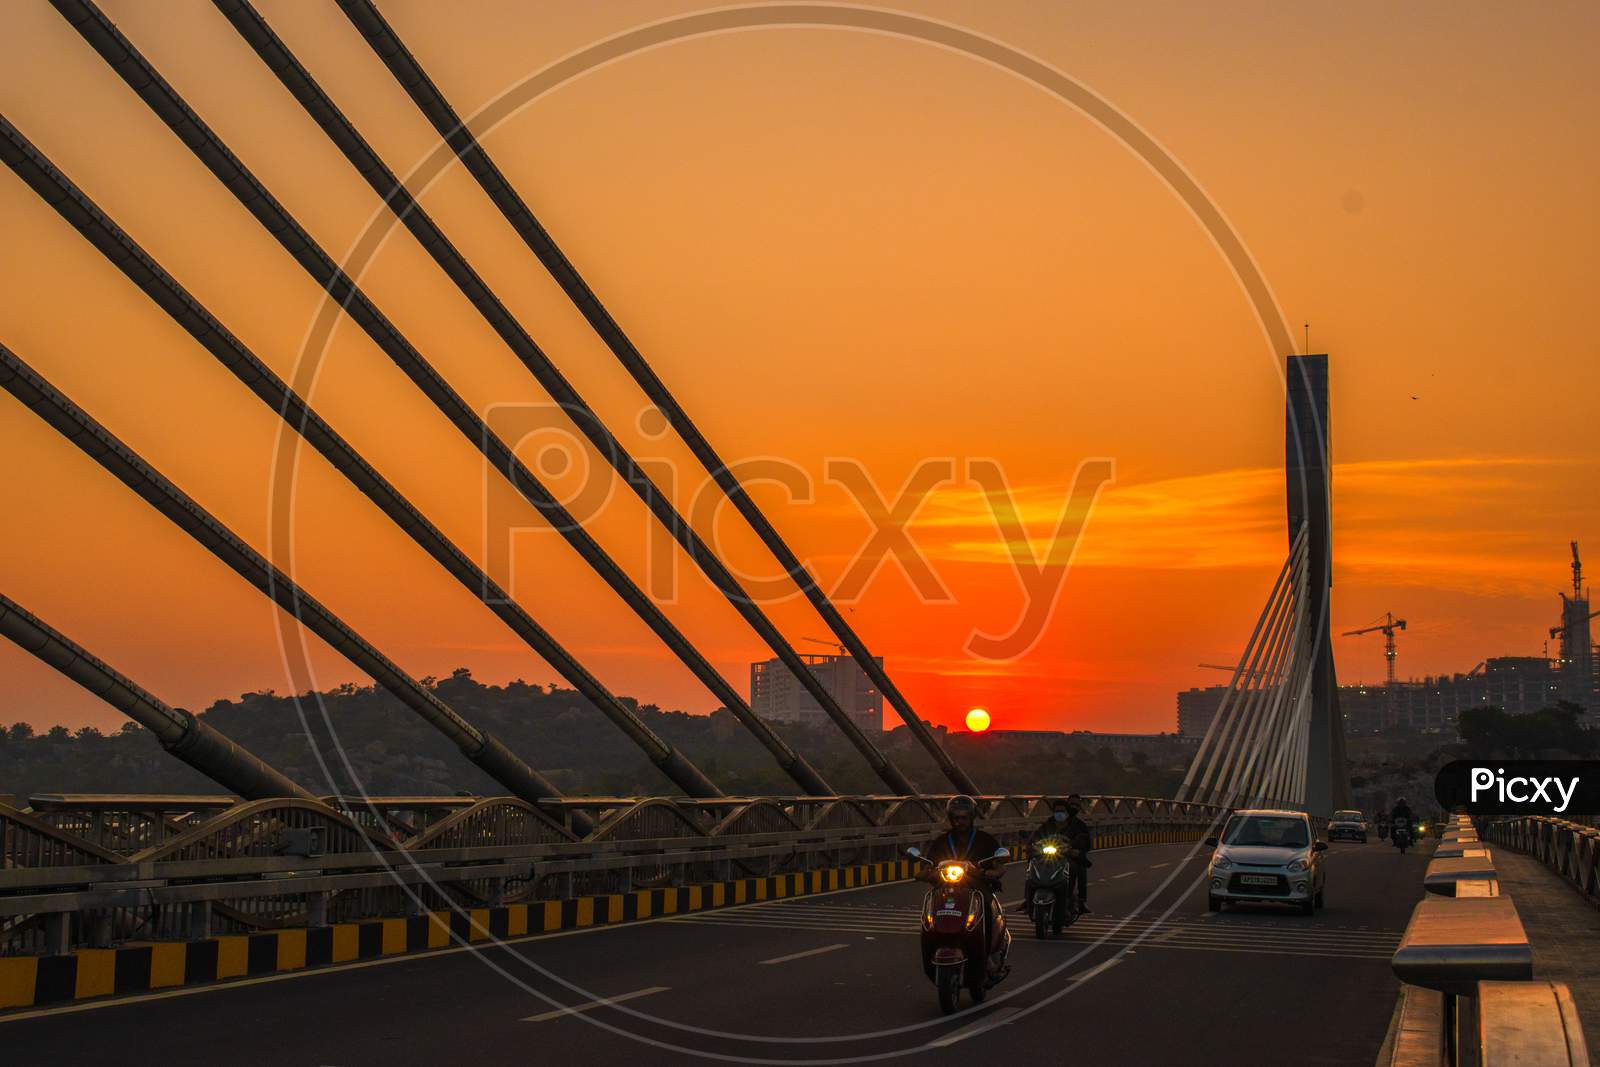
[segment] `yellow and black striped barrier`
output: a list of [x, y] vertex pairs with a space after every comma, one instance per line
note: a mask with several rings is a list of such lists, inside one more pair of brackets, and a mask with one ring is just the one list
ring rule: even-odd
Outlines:
[[[0, 1009], [41, 1006], [108, 995], [127, 995], [192, 984], [235, 979], [555, 931], [611, 925], [684, 913], [904, 880], [911, 876], [910, 861], [900, 860], [731, 881], [455, 911], [215, 937], [202, 940], [136, 943], [108, 949], [80, 949], [62, 956], [0, 957]], [[1095, 836], [1096, 849], [1195, 840], [1199, 830], [1103, 832]]]
[[125, 995], [198, 983], [233, 979], [562, 930], [609, 925], [741, 904], [831, 891], [907, 879], [911, 873], [909, 861], [897, 861], [722, 882], [455, 911], [215, 937], [191, 942], [153, 942], [103, 949], [80, 949], [62, 956], [0, 958], [0, 1008], [33, 1007], [108, 995]]

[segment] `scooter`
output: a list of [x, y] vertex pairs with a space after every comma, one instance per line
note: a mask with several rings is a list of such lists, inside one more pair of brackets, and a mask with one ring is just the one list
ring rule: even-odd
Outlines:
[[1042, 940], [1052, 931], [1058, 935], [1079, 918], [1072, 867], [1068, 860], [1068, 848], [1056, 839], [1041, 839], [1031, 851], [1027, 880], [1034, 885], [1029, 914], [1033, 921], [1036, 938]]
[[1414, 842], [1412, 827], [1408, 824], [1402, 823], [1396, 823], [1391, 830], [1391, 841], [1403, 855]]
[[963, 987], [968, 990], [975, 1005], [982, 1002], [991, 988], [1009, 975], [1008, 957], [1011, 939], [1000, 907], [991, 905], [984, 865], [1009, 859], [1010, 851], [1002, 847], [987, 859], [976, 862], [965, 860], [932, 861], [915, 848], [908, 849], [906, 854], [935, 870], [937, 880], [926, 895], [922, 912], [921, 951], [925, 974], [935, 985], [941, 1010], [948, 1015], [957, 1009]]

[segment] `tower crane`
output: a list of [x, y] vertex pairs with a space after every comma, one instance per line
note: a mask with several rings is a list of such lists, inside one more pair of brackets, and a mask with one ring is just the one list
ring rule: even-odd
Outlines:
[[1396, 649], [1395, 636], [1396, 630], [1406, 630], [1407, 620], [1394, 618], [1393, 613], [1385, 612], [1384, 621], [1367, 627], [1345, 632], [1342, 636], [1357, 636], [1375, 632], [1383, 632], [1385, 639], [1385, 654], [1387, 663], [1386, 682], [1391, 691], [1395, 683]]
[[1275, 673], [1261, 670], [1254, 670], [1242, 669], [1236, 665], [1232, 666], [1228, 665], [1207, 663], [1199, 663], [1198, 667], [1209, 669], [1223, 671], [1231, 673], [1237, 671], [1244, 677], [1266, 677], [1274, 680], [1278, 677]]
[[842, 657], [847, 654], [846, 647], [841, 643], [813, 637], [801, 637], [802, 641], [823, 645], [836, 649], [838, 656]]
[[[1550, 628], [1549, 632], [1549, 636], [1553, 638], [1558, 637], [1562, 637], [1566, 632], [1567, 626], [1564, 624]], [[1600, 608], [1589, 613], [1586, 617], [1588, 619], [1593, 619], [1600, 616]]]

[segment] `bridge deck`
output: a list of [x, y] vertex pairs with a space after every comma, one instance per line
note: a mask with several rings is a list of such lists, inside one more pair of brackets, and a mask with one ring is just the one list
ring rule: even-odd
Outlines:
[[[536, 1048], [541, 1062], [703, 1062], [704, 1053], [804, 1061], [921, 1050], [919, 1056], [960, 1063], [977, 1049], [966, 1041], [982, 1033], [984, 1059], [1054, 1050], [1086, 1062], [1218, 1063], [1240, 1058], [1271, 1062], [1371, 1064], [1384, 1038], [1398, 989], [1388, 962], [1419, 893], [1425, 855], [1405, 855], [1376, 842], [1329, 851], [1328, 908], [1311, 918], [1265, 906], [1210, 915], [1199, 884], [1206, 850], [1189, 845], [1141, 846], [1097, 854], [1089, 916], [1061, 940], [1040, 944], [1019, 927], [1011, 975], [979, 1012], [942, 1020], [916, 959], [920, 886], [900, 884], [625, 926], [535, 937], [501, 947], [380, 961], [0, 1017], [0, 1037], [24, 1062], [117, 1061], [142, 1048], [169, 1064], [376, 1064], [457, 1062], [524, 1064]], [[552, 979], [553, 974], [615, 1005], [564, 1012], [587, 998]], [[1008, 900], [1020, 892], [1021, 870], [1012, 870]], [[758, 1034], [751, 1042], [701, 1031]], [[816, 1039], [859, 1034], [840, 1043]]]

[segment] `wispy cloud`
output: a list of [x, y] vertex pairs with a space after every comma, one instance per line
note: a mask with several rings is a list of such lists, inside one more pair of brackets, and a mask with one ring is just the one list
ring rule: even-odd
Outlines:
[[[1391, 584], [1447, 584], [1461, 589], [1503, 589], [1531, 582], [1549, 584], [1549, 550], [1544, 533], [1530, 528], [1530, 513], [1547, 494], [1555, 472], [1573, 467], [1572, 461], [1545, 458], [1492, 456], [1358, 462], [1334, 465], [1336, 567], [1344, 574]], [[1105, 488], [1091, 516], [1074, 565], [1147, 569], [1213, 569], [1272, 566], [1282, 560], [1286, 543], [1283, 471], [1256, 467]], [[1013, 547], [1000, 537], [983, 493], [974, 486], [954, 485], [935, 492], [911, 525], [911, 532], [930, 560], [1010, 566]], [[1064, 483], [1013, 487], [1017, 510], [1030, 536], [1023, 549], [1040, 558], [1046, 549], [1068, 489]]]

